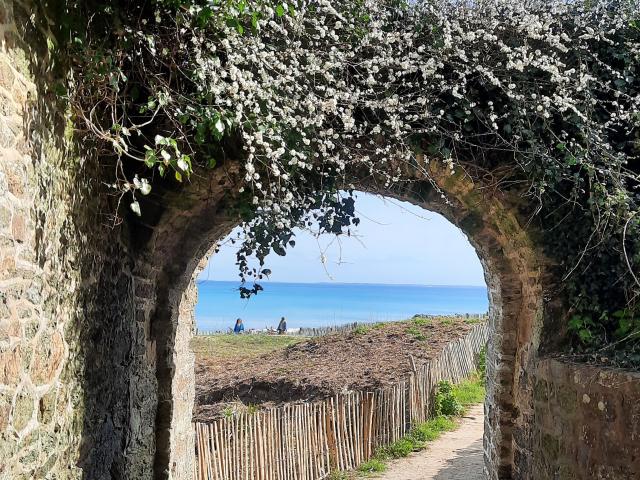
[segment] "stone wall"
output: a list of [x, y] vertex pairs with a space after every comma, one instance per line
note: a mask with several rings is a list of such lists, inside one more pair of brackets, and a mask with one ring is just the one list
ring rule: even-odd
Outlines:
[[136, 285], [127, 227], [113, 228], [114, 205], [102, 189], [100, 163], [90, 155], [91, 145], [80, 145], [69, 127], [69, 116], [65, 106], [50, 88], [64, 71], [62, 63], [54, 61], [49, 46], [55, 43], [55, 20], [26, 1], [0, 0], [0, 455], [0, 479], [81, 478], [151, 478], [155, 452], [155, 428], [157, 397], [154, 355], [149, 331], [136, 315]]
[[[0, 478], [44, 478], [47, 473], [65, 471], [65, 475], [70, 478], [81, 474], [75, 467], [77, 449], [68, 448], [79, 441], [81, 427], [75, 414], [78, 403], [78, 396], [73, 384], [65, 382], [64, 377], [70, 354], [68, 337], [72, 322], [70, 296], [80, 276], [71, 269], [61, 276], [73, 260], [73, 252], [69, 251], [65, 258], [57, 254], [70, 229], [61, 217], [68, 206], [62, 199], [64, 186], [54, 184], [63, 173], [56, 170], [59, 151], [48, 143], [47, 132], [41, 132], [40, 139], [30, 138], [25, 127], [29, 122], [38, 122], [47, 112], [29, 112], [30, 101], [37, 96], [37, 88], [30, 71], [30, 50], [20, 43], [20, 34], [10, 5], [0, 4], [0, 40], [2, 44], [0, 55], [0, 460]], [[35, 160], [34, 141], [43, 149], [42, 163]]]
[[535, 375], [534, 414], [532, 425], [534, 461], [530, 473], [521, 477], [539, 480], [627, 480], [640, 478], [640, 373], [568, 363], [553, 359], [546, 359], [539, 362]]

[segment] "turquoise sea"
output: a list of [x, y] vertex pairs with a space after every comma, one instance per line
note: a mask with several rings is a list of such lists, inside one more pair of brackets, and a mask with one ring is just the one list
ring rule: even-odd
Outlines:
[[241, 299], [238, 292], [239, 282], [225, 281], [199, 281], [198, 286], [199, 299], [196, 308], [196, 325], [199, 330], [214, 331], [224, 331], [233, 326], [236, 317], [242, 318], [246, 328], [262, 329], [266, 327], [276, 327], [281, 316], [286, 316], [289, 328], [310, 327], [337, 325], [353, 322], [371, 322], [401, 320], [419, 314], [485, 313], [489, 308], [486, 287], [360, 284], [322, 283], [283, 283], [269, 282], [263, 284], [264, 291], [249, 299]]

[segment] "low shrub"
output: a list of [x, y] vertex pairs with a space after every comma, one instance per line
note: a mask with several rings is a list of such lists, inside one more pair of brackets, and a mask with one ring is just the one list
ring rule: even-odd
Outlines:
[[460, 415], [463, 411], [463, 406], [454, 395], [453, 385], [447, 381], [441, 381], [438, 385], [437, 392], [435, 397], [434, 406], [435, 414], [437, 415], [453, 416]]

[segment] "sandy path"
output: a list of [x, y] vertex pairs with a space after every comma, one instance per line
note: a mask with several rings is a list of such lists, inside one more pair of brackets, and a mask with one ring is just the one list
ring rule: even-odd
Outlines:
[[484, 421], [482, 404], [472, 407], [462, 421], [461, 425], [457, 430], [443, 434], [440, 438], [432, 443], [426, 450], [413, 454], [407, 458], [398, 460], [390, 464], [388, 471], [376, 478], [383, 480], [481, 480], [485, 478], [483, 474], [483, 455], [482, 442]]

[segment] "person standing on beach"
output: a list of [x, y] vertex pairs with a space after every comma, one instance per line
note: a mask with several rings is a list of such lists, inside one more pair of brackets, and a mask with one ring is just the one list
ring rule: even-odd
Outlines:
[[279, 335], [286, 333], [287, 327], [285, 317], [281, 317], [281, 319], [277, 328], [277, 331]]
[[234, 327], [234, 330], [233, 330], [235, 334], [239, 334], [243, 332], [244, 332], [244, 326], [242, 320], [239, 318], [238, 318]]

